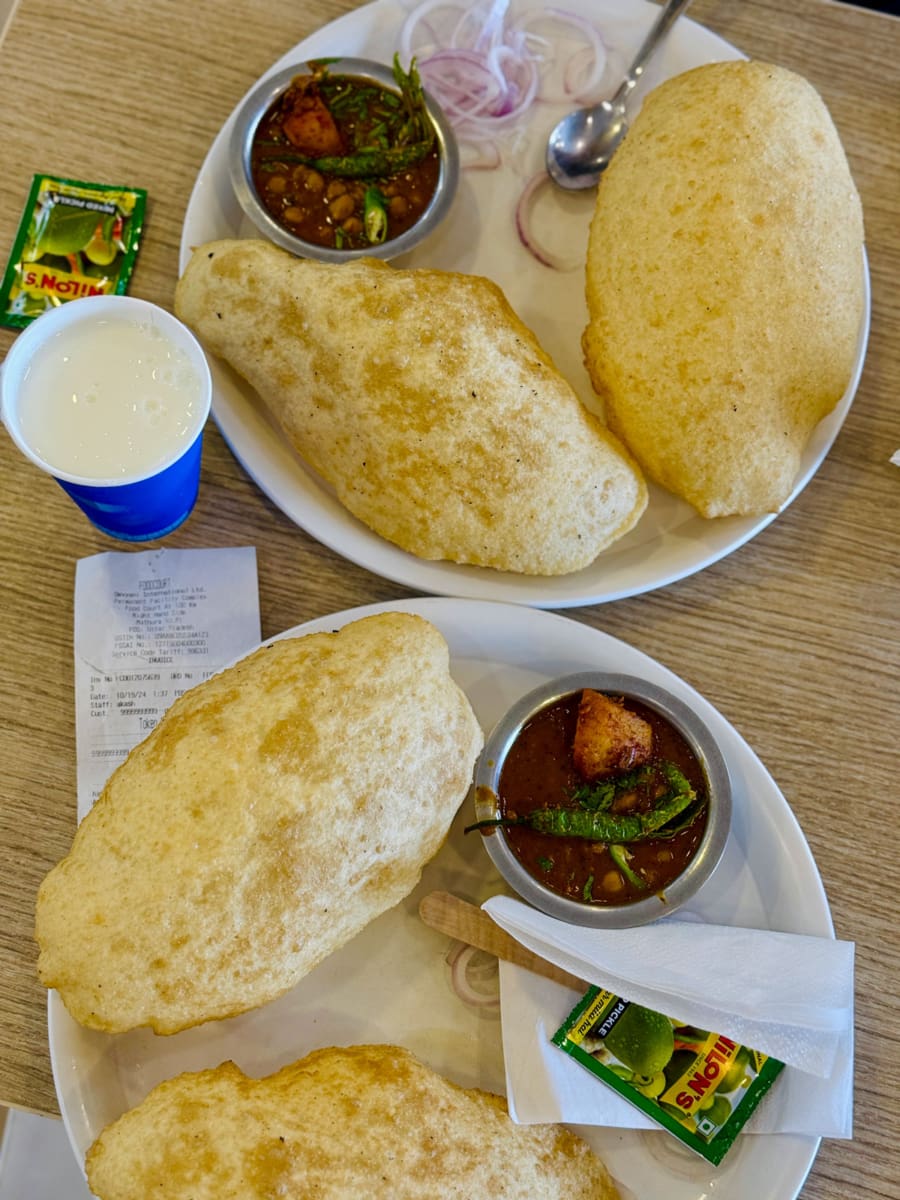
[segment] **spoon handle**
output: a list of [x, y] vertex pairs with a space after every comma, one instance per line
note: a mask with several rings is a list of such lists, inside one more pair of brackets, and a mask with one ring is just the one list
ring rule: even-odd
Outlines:
[[422, 899], [419, 906], [420, 917], [426, 925], [451, 937], [527, 969], [577, 991], [585, 991], [586, 983], [528, 950], [503, 930], [480, 908], [446, 892], [432, 892]]
[[623, 81], [610, 102], [614, 108], [624, 108], [626, 101], [644, 74], [646, 66], [659, 44], [679, 17], [689, 5], [692, 0], [668, 0], [662, 6], [658, 16], [639, 49]]

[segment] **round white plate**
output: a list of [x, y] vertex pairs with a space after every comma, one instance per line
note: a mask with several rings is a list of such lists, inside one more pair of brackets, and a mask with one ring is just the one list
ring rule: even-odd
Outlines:
[[[504, 889], [480, 841], [461, 832], [469, 816], [467, 803], [458, 814], [447, 841], [408, 900], [381, 916], [281, 998], [253, 1012], [162, 1038], [143, 1029], [114, 1037], [84, 1029], [70, 1017], [55, 992], [49, 998], [49, 1042], [61, 1111], [78, 1161], [103, 1128], [165, 1078], [232, 1059], [249, 1074], [263, 1075], [324, 1045], [376, 1042], [400, 1042], [457, 1084], [505, 1091], [497, 1005], [470, 1006], [453, 990], [447, 939], [425, 927], [416, 915], [421, 897], [434, 890], [446, 890], [477, 903]], [[361, 616], [390, 610], [416, 612], [433, 622], [449, 641], [452, 674], [466, 692], [486, 732], [516, 699], [546, 679], [590, 668], [640, 675], [666, 688], [694, 707], [718, 738], [735, 787], [733, 827], [721, 866], [690, 906], [699, 916], [723, 923], [834, 937], [829, 911], [815, 862], [785, 799], [754, 753], [721, 715], [682, 680], [636, 649], [577, 621], [522, 606], [462, 599], [428, 598], [370, 606], [316, 619], [288, 634], [334, 630]], [[723, 1200], [791, 1200], [800, 1188], [818, 1148], [817, 1138], [744, 1134], [718, 1170], [702, 1162], [664, 1133], [595, 1129], [588, 1135], [618, 1180], [642, 1199], [697, 1200], [713, 1192]], [[484, 988], [487, 964], [472, 960], [470, 984]]]
[[[293, 521], [331, 549], [375, 573], [419, 591], [556, 608], [606, 602], [658, 588], [696, 572], [724, 557], [765, 528], [775, 516], [703, 520], [688, 504], [652, 485], [649, 506], [637, 526], [579, 573], [545, 578], [420, 559], [379, 537], [339, 504], [329, 486], [299, 459], [265, 413], [252, 390], [222, 363], [214, 363], [213, 417], [234, 454], [262, 490]], [[458, 198], [449, 217], [433, 237], [395, 263], [403, 267], [426, 266], [484, 275], [496, 281], [587, 406], [596, 402], [581, 356], [580, 339], [587, 320], [583, 280], [583, 255], [575, 255], [570, 270], [556, 271], [539, 264], [517, 239], [514, 217], [516, 203], [527, 181], [541, 170], [546, 136], [567, 107], [540, 102], [528, 113], [528, 123], [502, 146], [503, 161], [497, 169], [464, 171]], [[229, 181], [227, 149], [234, 113], [214, 141], [196, 181], [183, 224], [180, 264], [183, 271], [193, 247], [216, 238], [259, 236], [241, 212]], [[390, 61], [411, 0], [378, 0], [321, 29], [284, 55], [267, 74], [317, 56], [357, 55]], [[590, 18], [601, 27], [611, 48], [608, 70], [611, 91], [658, 9], [629, 0], [569, 0], [561, 7]], [[703, 62], [744, 57], [735, 47], [684, 17], [680, 19], [640, 85], [644, 89]], [[868, 273], [866, 268], [866, 310], [853, 377], [842, 401], [814, 432], [806, 448], [791, 501], [810, 480], [827, 453], [847, 414], [861, 373], [869, 326]], [[594, 193], [562, 193], [548, 184], [535, 206], [541, 229], [550, 230], [556, 217], [564, 217], [572, 245], [585, 246]], [[513, 12], [526, 12], [538, 7], [533, 0], [513, 0]]]

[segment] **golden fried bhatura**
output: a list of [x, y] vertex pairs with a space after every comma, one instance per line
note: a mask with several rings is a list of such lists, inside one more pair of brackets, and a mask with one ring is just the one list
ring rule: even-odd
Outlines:
[[434, 625], [412, 614], [386, 613], [354, 621], [339, 631], [278, 640], [185, 693], [116, 771], [77, 832], [70, 853], [45, 877], [37, 900], [36, 927], [41, 981], [59, 992], [72, 1017], [87, 1026], [112, 1033], [146, 1025], [163, 1034], [258, 1007], [287, 991], [318, 963], [414, 889], [425, 863], [438, 852], [468, 788], [482, 736], [470, 704], [450, 675], [448, 645]]
[[558, 1125], [515, 1126], [502, 1099], [481, 1090], [455, 1087], [399, 1046], [377, 1045], [322, 1049], [264, 1079], [249, 1079], [231, 1061], [211, 1070], [181, 1075], [160, 1085], [139, 1105], [104, 1130], [87, 1155], [88, 1184], [100, 1200], [137, 1200], [157, 1193], [169, 1200], [246, 1200], [266, 1196], [316, 1197], [320, 1200], [436, 1200], [617, 1200], [617, 1192], [603, 1164], [580, 1138]]
[[646, 506], [646, 486], [631, 457], [584, 406], [493, 283], [483, 278], [427, 269], [402, 270], [367, 259], [338, 265], [297, 259], [261, 240], [218, 241], [196, 248], [176, 291], [176, 312], [204, 342], [252, 385], [298, 454], [330, 485], [343, 505], [378, 534], [420, 558], [472, 564], [537, 575], [557, 575], [581, 569], [635, 524]]
[[704, 517], [774, 512], [789, 499], [812, 428], [839, 402], [851, 380], [864, 308], [863, 223], [860, 203], [837, 132], [817, 91], [798, 74], [759, 61], [709, 63], [668, 80], [649, 94], [600, 185], [590, 233], [586, 272], [589, 323], [583, 337], [586, 364], [612, 430], [621, 437], [650, 478], [690, 502]]

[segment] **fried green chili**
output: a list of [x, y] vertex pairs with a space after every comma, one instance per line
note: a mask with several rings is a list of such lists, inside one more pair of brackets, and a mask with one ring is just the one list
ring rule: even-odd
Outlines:
[[481, 820], [467, 827], [465, 832], [500, 826], [526, 825], [540, 833], [579, 838], [618, 846], [656, 836], [666, 836], [666, 826], [695, 804], [697, 796], [686, 777], [673, 763], [666, 762], [659, 765], [669, 784], [669, 790], [661, 796], [650, 810], [642, 813], [615, 814], [604, 808], [542, 808], [518, 817], [503, 817]]

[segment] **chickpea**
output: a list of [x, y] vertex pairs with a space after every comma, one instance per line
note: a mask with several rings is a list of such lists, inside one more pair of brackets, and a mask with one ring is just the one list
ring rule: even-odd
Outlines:
[[616, 893], [624, 889], [624, 879], [618, 871], [612, 870], [605, 873], [602, 879], [601, 884], [602, 890], [609, 893]]
[[389, 199], [388, 209], [390, 216], [397, 218], [401, 218], [406, 215], [409, 209], [409, 205], [405, 197], [401, 195], [395, 195]]
[[329, 207], [330, 215], [335, 221], [340, 222], [352, 215], [355, 206], [352, 196], [343, 194], [330, 201]]
[[319, 171], [310, 169], [307, 174], [304, 186], [309, 191], [317, 194], [322, 192], [325, 186], [324, 178]]
[[294, 167], [292, 173], [292, 177], [296, 185], [301, 186], [305, 185], [308, 173], [308, 169], [305, 165], [301, 164]]
[[274, 194], [282, 195], [286, 190], [288, 185], [288, 181], [286, 177], [282, 175], [272, 175], [268, 181], [268, 190]]
[[664, 863], [671, 862], [674, 856], [670, 850], [666, 849], [662, 849], [657, 852], [656, 858], [658, 862]]
[[363, 223], [358, 217], [352, 216], [342, 222], [341, 227], [346, 233], [353, 235], [361, 233], [363, 229]]
[[328, 184], [326, 190], [326, 199], [330, 201], [336, 197], [340, 196], [346, 193], [347, 189], [347, 185], [341, 180], [337, 179], [333, 179]]
[[306, 210], [296, 205], [291, 205], [284, 210], [283, 216], [284, 220], [292, 224], [298, 224], [303, 221], [306, 215]]

